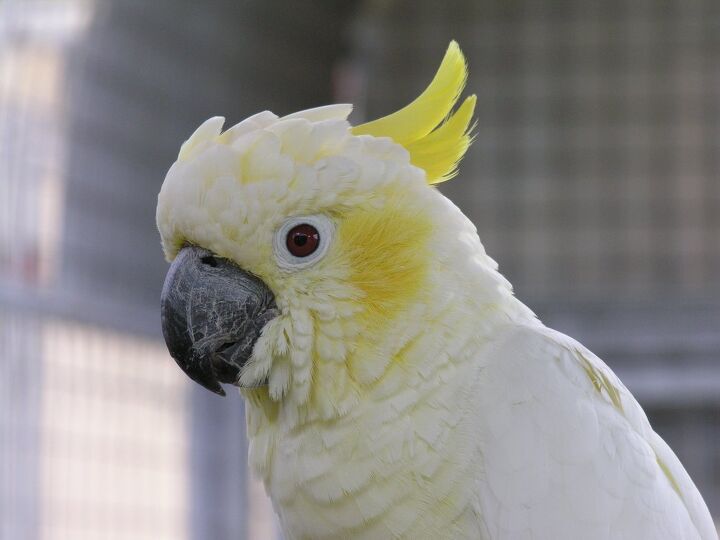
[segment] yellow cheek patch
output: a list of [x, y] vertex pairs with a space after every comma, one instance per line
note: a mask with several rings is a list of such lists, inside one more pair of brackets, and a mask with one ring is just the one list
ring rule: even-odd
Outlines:
[[349, 282], [364, 294], [359, 301], [363, 307], [363, 313], [369, 326], [381, 325], [409, 305], [424, 290], [429, 260], [428, 247], [433, 228], [431, 221], [422, 210], [413, 212], [397, 200], [390, 200], [384, 208], [354, 211], [345, 217], [339, 224], [337, 245], [341, 246], [343, 257], [349, 268]]

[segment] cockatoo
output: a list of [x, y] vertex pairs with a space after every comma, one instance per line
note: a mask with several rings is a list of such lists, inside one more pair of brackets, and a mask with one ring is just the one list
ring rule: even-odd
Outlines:
[[237, 385], [245, 398], [250, 467], [263, 480], [287, 539], [709, 540], [718, 538], [706, 504], [675, 454], [653, 430], [639, 404], [608, 367], [580, 343], [544, 326], [514, 294], [481, 244], [474, 225], [433, 186], [456, 175], [458, 163], [470, 144], [475, 96], [468, 97], [453, 112], [467, 78], [466, 62], [457, 44], [452, 41], [430, 86], [408, 106], [386, 117], [357, 126], [348, 124], [349, 105], [331, 105], [279, 117], [266, 110], [222, 132], [223, 117], [210, 118], [183, 145], [158, 194], [157, 220], [165, 256], [171, 263], [161, 296], [163, 334], [172, 357], [193, 380], [222, 395], [221, 382]]

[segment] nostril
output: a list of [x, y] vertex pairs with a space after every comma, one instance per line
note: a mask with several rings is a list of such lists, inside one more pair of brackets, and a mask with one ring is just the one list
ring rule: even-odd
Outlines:
[[216, 267], [218, 266], [218, 262], [216, 258], [214, 256], [208, 255], [209, 256], [205, 256], [201, 257], [201, 263], [212, 267]]
[[236, 344], [236, 342], [227, 342], [222, 345], [217, 349], [216, 350], [217, 353], [219, 353], [225, 350], [226, 350]]

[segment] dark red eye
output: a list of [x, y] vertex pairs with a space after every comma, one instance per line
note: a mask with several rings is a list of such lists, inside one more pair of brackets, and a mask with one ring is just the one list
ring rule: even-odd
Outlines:
[[286, 241], [286, 245], [289, 252], [296, 257], [305, 257], [310, 255], [317, 250], [320, 244], [320, 234], [314, 226], [307, 224], [299, 224], [291, 229], [287, 234]]

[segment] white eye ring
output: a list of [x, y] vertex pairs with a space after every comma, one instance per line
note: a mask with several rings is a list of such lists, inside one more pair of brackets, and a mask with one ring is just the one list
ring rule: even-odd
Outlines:
[[[282, 270], [291, 271], [309, 267], [324, 257], [332, 241], [335, 227], [333, 221], [325, 215], [318, 214], [309, 216], [298, 216], [286, 219], [276, 232], [273, 241], [273, 251], [278, 265]], [[287, 245], [287, 235], [294, 227], [305, 224], [310, 225], [319, 232], [319, 241], [317, 249], [309, 255], [302, 257], [296, 256], [289, 251]]]

